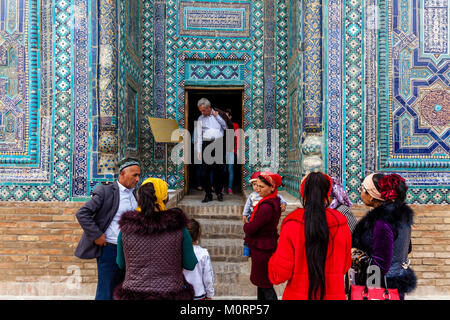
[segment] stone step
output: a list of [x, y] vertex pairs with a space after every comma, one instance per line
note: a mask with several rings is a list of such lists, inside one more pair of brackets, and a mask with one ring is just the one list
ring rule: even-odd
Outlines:
[[243, 262], [234, 262], [212, 261], [215, 278], [215, 284], [236, 284], [244, 282], [246, 283], [249, 278], [250, 274], [250, 260]]
[[221, 299], [218, 297], [223, 296], [251, 296], [256, 296], [256, 290], [257, 290], [255, 286], [251, 284], [251, 283], [248, 277], [247, 281], [243, 283], [235, 284], [219, 283], [214, 285], [215, 294], [215, 298], [217, 299]]
[[227, 239], [223, 238], [217, 239], [203, 238], [200, 242], [200, 246], [207, 249], [213, 262], [221, 261], [224, 262], [246, 262], [248, 259], [248, 257], [243, 256], [243, 239]]
[[204, 197], [204, 192], [194, 192], [193, 194], [185, 195], [184, 198], [176, 205], [180, 208], [190, 217], [197, 218], [236, 220], [242, 219], [242, 213], [245, 203], [242, 194], [224, 195], [224, 201], [220, 202], [216, 200], [216, 196], [213, 194], [213, 201], [205, 203], [200, 202]]
[[211, 219], [199, 218], [195, 218], [200, 223], [202, 232], [201, 238], [204, 239], [208, 238], [215, 239], [221, 238], [232, 239], [244, 239], [243, 222], [240, 220]]
[[242, 220], [243, 205], [210, 205], [206, 204], [194, 205], [185, 205], [179, 202], [178, 207], [183, 210], [188, 217], [193, 218], [223, 219], [230, 220]]
[[[213, 267], [215, 278], [215, 295], [216, 299], [220, 299], [220, 297], [240, 297], [256, 298], [256, 288], [250, 281], [251, 260], [249, 259], [245, 262], [236, 263], [228, 262], [213, 262]], [[282, 284], [280, 285], [274, 286], [277, 293], [281, 298], [286, 284]]]
[[[224, 299], [224, 297], [231, 299], [256, 299], [257, 287], [250, 282], [249, 277], [241, 283], [235, 284], [219, 283], [214, 286], [215, 290], [215, 294], [214, 299]], [[274, 288], [277, 294], [279, 299], [281, 299], [283, 293], [286, 285], [285, 283], [279, 285], [275, 285]]]
[[250, 283], [250, 266], [251, 268], [250, 260], [243, 262], [222, 262], [212, 261], [215, 278], [215, 296], [252, 296], [256, 294], [256, 288]]

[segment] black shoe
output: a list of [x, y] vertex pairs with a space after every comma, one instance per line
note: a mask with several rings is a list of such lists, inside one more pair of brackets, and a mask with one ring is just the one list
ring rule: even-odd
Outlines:
[[202, 201], [202, 203], [206, 203], [212, 201], [212, 195], [205, 195], [205, 197]]
[[223, 194], [221, 193], [217, 195], [218, 202], [219, 201], [223, 201]]

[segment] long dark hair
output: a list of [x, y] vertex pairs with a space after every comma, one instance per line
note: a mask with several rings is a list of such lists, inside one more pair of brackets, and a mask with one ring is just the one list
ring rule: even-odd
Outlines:
[[325, 294], [325, 266], [327, 254], [329, 238], [329, 229], [326, 217], [326, 208], [328, 200], [327, 195], [330, 188], [330, 183], [326, 177], [320, 172], [312, 172], [306, 177], [303, 198], [303, 204], [305, 211], [304, 215], [305, 223], [305, 247], [309, 279], [308, 300], [316, 299], [320, 295], [320, 300], [322, 300]]
[[[139, 188], [137, 192], [138, 194], [138, 200], [137, 198], [138, 205], [141, 209], [142, 214], [146, 217], [147, 217], [153, 213], [156, 205], [155, 203], [157, 199], [156, 197], [153, 183], [149, 182], [139, 187]], [[160, 209], [159, 206], [158, 209]]]

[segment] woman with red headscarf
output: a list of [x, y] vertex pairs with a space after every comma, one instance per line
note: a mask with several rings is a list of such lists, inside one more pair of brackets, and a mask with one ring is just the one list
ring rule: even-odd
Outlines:
[[277, 228], [281, 213], [280, 203], [280, 199], [277, 195], [277, 188], [281, 186], [282, 180], [280, 175], [269, 172], [261, 172], [258, 177], [256, 190], [262, 198], [254, 208], [248, 222], [244, 224], [245, 240], [250, 249], [252, 262], [250, 280], [257, 288], [257, 296], [258, 300], [277, 300], [277, 296], [272, 284], [268, 277], [268, 261], [275, 250], [277, 245], [278, 233]]
[[288, 215], [282, 222], [280, 237], [277, 249], [269, 261], [268, 270], [269, 279], [273, 284], [277, 284], [288, 281], [287, 285], [283, 294], [283, 299], [290, 300], [314, 300], [312, 299], [346, 300], [344, 277], [351, 265], [351, 248], [352, 240], [346, 217], [336, 210], [327, 208], [333, 180], [327, 175], [319, 172], [313, 172], [306, 176], [301, 183], [301, 195], [304, 208], [297, 209]]

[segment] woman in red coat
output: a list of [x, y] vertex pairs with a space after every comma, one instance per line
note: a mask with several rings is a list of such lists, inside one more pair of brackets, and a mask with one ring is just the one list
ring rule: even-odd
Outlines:
[[332, 178], [322, 173], [311, 173], [302, 181], [301, 188], [304, 209], [298, 209], [289, 214], [282, 223], [280, 237], [277, 249], [269, 261], [269, 278], [273, 285], [288, 281], [282, 299], [299, 300], [313, 299], [346, 300], [344, 277], [351, 265], [351, 254], [352, 240], [346, 217], [338, 211], [326, 208], [329, 204], [328, 199], [332, 185]]
[[277, 246], [278, 232], [277, 228], [281, 214], [280, 199], [277, 195], [277, 188], [281, 186], [282, 178], [277, 174], [269, 172], [261, 172], [256, 181], [257, 186], [256, 190], [262, 198], [254, 208], [248, 222], [244, 224], [245, 240], [250, 249], [251, 255], [251, 272], [250, 279], [253, 284], [258, 287], [257, 292], [257, 296], [258, 300], [277, 300], [277, 296], [272, 284], [268, 277], [268, 262], [271, 256], [274, 252]]

